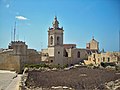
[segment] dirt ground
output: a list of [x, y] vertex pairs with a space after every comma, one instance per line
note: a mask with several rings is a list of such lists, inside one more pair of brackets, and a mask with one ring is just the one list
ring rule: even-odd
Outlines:
[[86, 89], [87, 90], [95, 89], [97, 87], [101, 87], [101, 85], [102, 85], [106, 82], [112, 81], [115, 80], [120, 79], [120, 74], [116, 74], [116, 73], [120, 73], [120, 70], [119, 72], [115, 71], [108, 70], [96, 69], [87, 68], [83, 67], [85, 68], [78, 68], [67, 70], [51, 71], [28, 71], [28, 78], [26, 82], [27, 87], [33, 86], [38, 87], [42, 87], [46, 88], [54, 86], [65, 86], [73, 88], [76, 90]]

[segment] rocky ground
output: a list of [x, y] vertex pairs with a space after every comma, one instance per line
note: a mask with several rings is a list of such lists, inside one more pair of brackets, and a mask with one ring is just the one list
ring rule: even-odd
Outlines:
[[[85, 67], [81, 67], [79, 68], [73, 68], [69, 70], [58, 70], [54, 71], [50, 70], [51, 71], [46, 71], [36, 70], [28, 71], [28, 76], [26, 82], [25, 82], [27, 87], [30, 88], [39, 88], [40, 90], [41, 86], [43, 88], [56, 88], [61, 86], [65, 88], [70, 87], [71, 87], [72, 90], [85, 90], [83, 89], [87, 90], [96, 89], [102, 90], [106, 90], [106, 88], [114, 88], [115, 86], [116, 85], [120, 86], [120, 71], [109, 70], [99, 69], [93, 69]], [[58, 89], [44, 89], [47, 90], [58, 90]], [[115, 88], [117, 90], [118, 87]], [[117, 84], [114, 83], [117, 82]], [[41, 90], [43, 90], [42, 88]], [[61, 89], [63, 90], [65, 89]], [[65, 90], [67, 90], [66, 88]], [[59, 90], [62, 90], [60, 89]]]

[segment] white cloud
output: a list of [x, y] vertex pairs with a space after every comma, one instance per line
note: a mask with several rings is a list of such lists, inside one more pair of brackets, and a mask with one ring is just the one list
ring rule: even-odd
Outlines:
[[28, 20], [26, 17], [22, 16], [16, 16], [15, 18], [19, 20]]
[[6, 8], [9, 8], [11, 6], [8, 4], [7, 3]]

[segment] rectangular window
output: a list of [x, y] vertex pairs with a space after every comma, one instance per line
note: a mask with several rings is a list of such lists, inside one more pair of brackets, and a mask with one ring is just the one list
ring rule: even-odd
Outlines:
[[108, 56], [108, 62], [110, 62], [110, 58]]

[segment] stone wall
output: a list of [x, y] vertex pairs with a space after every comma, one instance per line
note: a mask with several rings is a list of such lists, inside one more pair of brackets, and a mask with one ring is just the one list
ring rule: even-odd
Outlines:
[[27, 49], [27, 53], [25, 54], [14, 54], [14, 53], [13, 49], [8, 49], [4, 50], [4, 51], [0, 53], [0, 69], [7, 70], [13, 70], [19, 72], [17, 73], [21, 73], [24, 69], [24, 66], [27, 64], [39, 64], [41, 61], [41, 54], [39, 54], [36, 50], [32, 49]]
[[39, 54], [36, 50], [32, 49], [28, 49], [27, 52], [27, 62], [25, 63], [30, 64], [39, 64], [41, 61], [41, 54]]
[[0, 54], [0, 69], [7, 70], [13, 70], [19, 72], [20, 72], [20, 56], [16, 56], [11, 54], [12, 55], [7, 54], [3, 53], [5, 54]]

